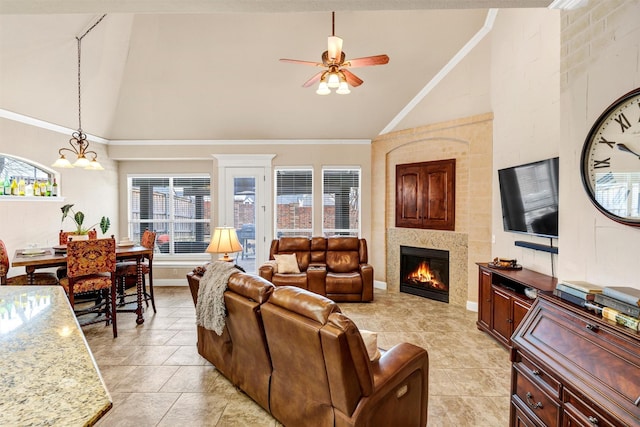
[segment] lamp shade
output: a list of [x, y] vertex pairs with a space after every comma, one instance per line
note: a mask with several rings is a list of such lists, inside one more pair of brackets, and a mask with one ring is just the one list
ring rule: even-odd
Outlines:
[[233, 260], [228, 255], [228, 253], [238, 252], [242, 250], [242, 246], [239, 242], [235, 228], [231, 227], [216, 227], [214, 230], [214, 234], [206, 250], [207, 253], [222, 253], [225, 255], [218, 260], [227, 261]]

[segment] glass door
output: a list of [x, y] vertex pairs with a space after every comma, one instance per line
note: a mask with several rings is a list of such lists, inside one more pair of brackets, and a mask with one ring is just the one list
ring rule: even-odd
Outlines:
[[264, 168], [241, 168], [231, 167], [226, 169], [226, 192], [225, 208], [226, 224], [235, 227], [243, 251], [234, 254], [237, 264], [244, 268], [246, 272], [253, 273], [257, 272], [258, 263], [263, 261], [261, 256], [264, 240], [259, 238], [264, 228], [264, 220], [265, 204], [263, 200]]

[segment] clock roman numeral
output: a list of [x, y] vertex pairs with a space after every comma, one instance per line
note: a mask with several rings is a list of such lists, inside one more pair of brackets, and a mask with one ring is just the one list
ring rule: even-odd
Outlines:
[[605, 138], [601, 136], [599, 141], [597, 142], [603, 144], [608, 144], [606, 145], [610, 146], [608, 147], [613, 149], [616, 144], [614, 141], [609, 141], [605, 139]]
[[616, 118], [614, 118], [615, 121], [619, 124], [620, 124], [622, 132], [623, 132], [630, 127], [630, 124], [624, 113], [622, 113]]
[[605, 168], [607, 168], [611, 166], [610, 162], [611, 158], [607, 158], [603, 160], [600, 160], [594, 159], [594, 163], [593, 165], [594, 169]]

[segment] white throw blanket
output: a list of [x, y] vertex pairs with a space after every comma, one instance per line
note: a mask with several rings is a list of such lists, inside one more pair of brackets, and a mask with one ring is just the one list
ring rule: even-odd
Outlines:
[[224, 293], [227, 287], [228, 280], [231, 275], [240, 271], [235, 266], [233, 263], [220, 261], [216, 261], [208, 264], [206, 271], [200, 280], [196, 310], [196, 324], [212, 331], [221, 336], [225, 325], [226, 308], [224, 301]]

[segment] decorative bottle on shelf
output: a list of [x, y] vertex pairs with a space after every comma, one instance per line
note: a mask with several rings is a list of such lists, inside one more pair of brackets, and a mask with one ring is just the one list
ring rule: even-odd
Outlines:
[[46, 196], [51, 196], [52, 194], [52, 185], [50, 179], [48, 179], [46, 183]]
[[51, 195], [51, 196], [56, 197], [58, 196], [58, 185], [55, 177], [54, 177], [52, 186]]
[[4, 190], [4, 194], [7, 195], [11, 195], [11, 182], [8, 176], [6, 176], [3, 184]]
[[33, 193], [33, 196], [41, 196], [40, 185], [40, 183], [36, 180], [34, 180], [32, 189]]
[[20, 178], [18, 182], [18, 195], [21, 196], [25, 196], [26, 192], [26, 184], [23, 177], [20, 177]]
[[18, 196], [19, 195], [18, 184], [15, 177], [13, 177], [11, 184], [11, 189], [10, 194], [14, 196]]

